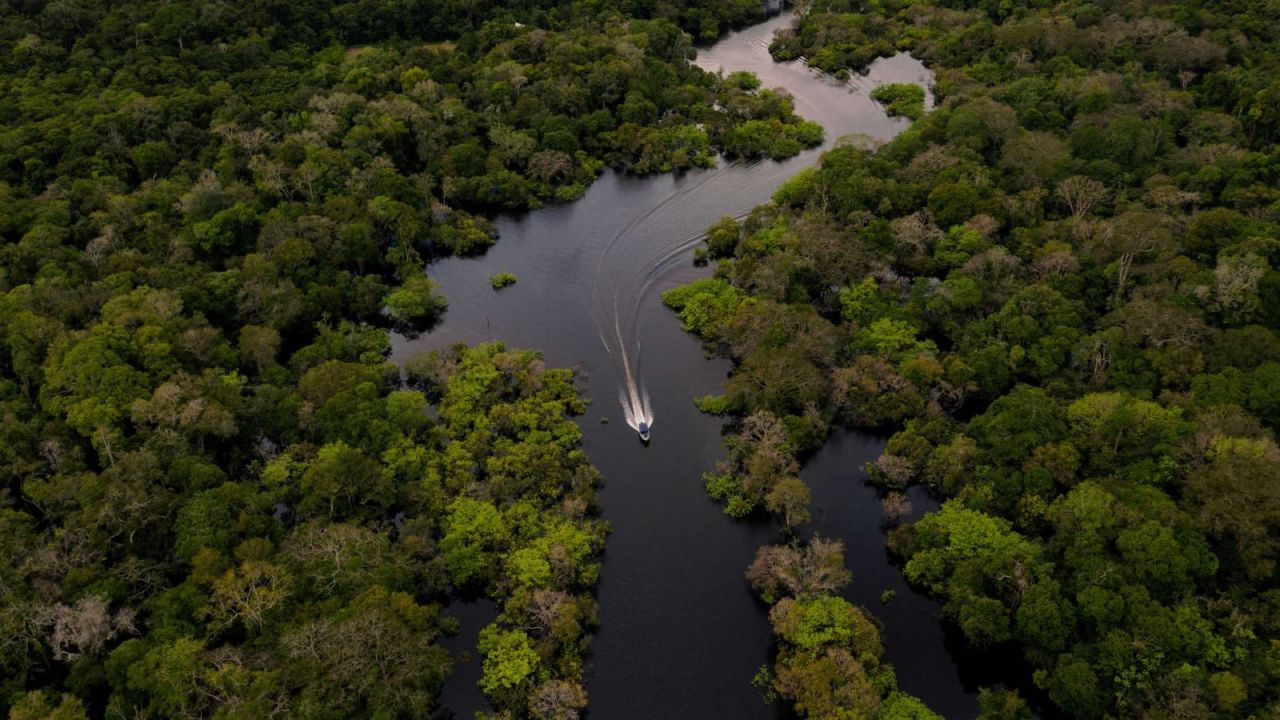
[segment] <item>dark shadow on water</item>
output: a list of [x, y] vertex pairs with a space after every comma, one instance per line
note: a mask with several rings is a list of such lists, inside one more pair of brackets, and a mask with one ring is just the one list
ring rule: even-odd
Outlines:
[[439, 709], [433, 715], [434, 720], [473, 720], [475, 712], [491, 710], [490, 704], [478, 685], [481, 675], [481, 658], [476, 650], [480, 630], [494, 620], [498, 613], [497, 605], [491, 600], [481, 598], [452, 602], [446, 612], [459, 620], [460, 628], [456, 635], [445, 638], [441, 643], [454, 659], [454, 666], [442, 689], [439, 700]]
[[[854, 578], [842, 595], [866, 610], [881, 623], [886, 661], [895, 667], [900, 689], [923, 700], [932, 709], [950, 720], [977, 717], [977, 685], [968, 678], [948, 639], [938, 602], [911, 588], [887, 551], [879, 492], [867, 483], [865, 464], [878, 458], [887, 438], [865, 433], [836, 429], [822, 449], [812, 456], [800, 474], [811, 489], [813, 520], [806, 532], [845, 541], [846, 563]], [[937, 508], [937, 502], [921, 487], [908, 488], [913, 519]], [[881, 601], [884, 591], [892, 591], [895, 596], [885, 604]]]

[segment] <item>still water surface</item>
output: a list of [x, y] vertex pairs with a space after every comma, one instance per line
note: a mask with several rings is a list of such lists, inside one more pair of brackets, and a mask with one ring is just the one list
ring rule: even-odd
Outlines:
[[[577, 368], [592, 406], [581, 420], [587, 454], [607, 479], [600, 496], [605, 517], [611, 524], [599, 593], [601, 626], [593, 644], [587, 681], [593, 718], [776, 718], [781, 711], [764, 703], [748, 681], [770, 659], [771, 641], [766, 609], [753, 598], [742, 576], [757, 547], [778, 540], [777, 528], [766, 522], [733, 522], [707, 499], [699, 477], [720, 458], [722, 420], [698, 413], [691, 398], [720, 392], [730, 365], [709, 358], [660, 301], [660, 292], [705, 276], [709, 270], [692, 266], [692, 251], [707, 226], [724, 215], [740, 216], [769, 199], [777, 187], [845, 136], [858, 135], [884, 142], [903, 130], [905, 120], [889, 118], [868, 96], [869, 88], [884, 82], [929, 82], [929, 72], [907, 55], [877, 61], [868, 75], [843, 84], [796, 63], [773, 63], [766, 48], [775, 31], [791, 21], [782, 16], [732, 35], [700, 53], [696, 63], [709, 70], [752, 70], [766, 86], [786, 88], [801, 115], [825, 126], [825, 145], [783, 162], [726, 162], [713, 169], [643, 177], [608, 171], [577, 202], [494, 219], [502, 240], [482, 258], [440, 260], [428, 269], [451, 303], [434, 331], [414, 339], [396, 338], [393, 358], [400, 362], [418, 351], [493, 340], [541, 350], [551, 365]], [[815, 526], [825, 535], [845, 538], [854, 582], [847, 595], [883, 620], [888, 659], [897, 666], [900, 685], [950, 719], [976, 716], [975, 693], [946, 646], [935, 603], [910, 591], [885, 555], [876, 494], [863, 485], [862, 465], [878, 456], [883, 439], [842, 432], [811, 460], [803, 474], [813, 489]], [[473, 657], [448, 682], [441, 702], [459, 718], [470, 718], [485, 702], [474, 684], [480, 673]], [[645, 448], [627, 425], [619, 398], [629, 369], [636, 391], [646, 393], [654, 422], [652, 444]], [[491, 603], [452, 607], [464, 624], [454, 648], [474, 647], [475, 632], [493, 616]], [[488, 278], [497, 272], [515, 272], [520, 281], [499, 293], [491, 290]], [[878, 604], [881, 591], [893, 588], [899, 596], [886, 607]], [[916, 497], [918, 511], [928, 498]]]

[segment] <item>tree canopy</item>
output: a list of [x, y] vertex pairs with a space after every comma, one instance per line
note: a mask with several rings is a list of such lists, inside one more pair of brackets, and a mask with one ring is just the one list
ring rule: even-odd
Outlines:
[[[974, 648], [1019, 652], [1027, 671], [1006, 681], [1037, 687], [1037, 700], [1070, 717], [1266, 718], [1280, 713], [1277, 549], [1280, 541], [1277, 376], [1280, 368], [1280, 230], [1275, 92], [1280, 53], [1273, 8], [1264, 3], [1022, 2], [805, 2], [795, 26], [779, 33], [771, 48], [778, 59], [802, 57], [827, 72], [859, 73], [875, 58], [907, 49], [935, 72], [938, 106], [878, 151], [839, 146], [743, 220], [724, 219], [708, 232], [708, 254], [721, 260], [714, 277], [665, 296], [690, 330], [737, 363], [722, 396], [700, 400], [702, 408], [735, 416], [725, 464], [706, 478], [709, 490], [735, 517], [768, 510], [788, 526], [806, 510], [766, 502], [835, 424], [892, 432], [882, 455], [867, 470], [888, 493], [921, 483], [945, 500], [941, 510], [891, 532], [890, 544], [911, 583], [943, 600], [946, 618]], [[1005, 690], [982, 695], [983, 717], [1025, 717], [1026, 703]], [[812, 717], [837, 716], [812, 701], [811, 687], [782, 693]], [[900, 111], [916, 95], [888, 85], [874, 96]], [[866, 698], [847, 696], [840, 706], [867, 717]], [[780, 579], [762, 586], [769, 597], [781, 593]], [[794, 661], [782, 650], [777, 677]]]
[[593, 499], [599, 476], [586, 460], [572, 416], [584, 410], [570, 372], [546, 369], [536, 354], [490, 345], [413, 359], [405, 373], [387, 362], [390, 329], [412, 334], [431, 326], [448, 304], [424, 269], [433, 257], [484, 252], [497, 238], [481, 212], [576, 199], [606, 165], [644, 174], [714, 163], [717, 152], [783, 157], [820, 141], [821, 131], [795, 115], [789, 98], [747, 78], [711, 75], [690, 64], [695, 44], [760, 15], [758, 3], [382, 2], [231, 3], [73, 0], [0, 6], [0, 384], [0, 711], [16, 717], [425, 717], [453, 661], [439, 638], [458, 629], [446, 606], [459, 596], [494, 598], [500, 615], [482, 635], [483, 687], [497, 713], [519, 717], [575, 718], [586, 705], [583, 658], [596, 617], [593, 593], [606, 530]]

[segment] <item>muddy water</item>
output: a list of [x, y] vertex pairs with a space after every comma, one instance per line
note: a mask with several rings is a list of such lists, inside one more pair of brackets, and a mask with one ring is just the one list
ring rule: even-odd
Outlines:
[[[612, 524], [599, 591], [601, 626], [593, 644], [588, 679], [592, 718], [771, 718], [780, 711], [764, 703], [748, 681], [770, 657], [771, 638], [765, 610], [751, 595], [742, 577], [758, 546], [777, 540], [776, 528], [765, 522], [733, 522], [707, 499], [699, 476], [720, 457], [721, 420], [698, 413], [690, 399], [719, 392], [730, 365], [710, 359], [660, 302], [660, 292], [706, 275], [709, 270], [692, 266], [692, 251], [707, 226], [724, 215], [740, 216], [769, 199], [776, 188], [842, 138], [855, 135], [883, 142], [904, 129], [905, 120], [888, 118], [866, 93], [879, 82], [928, 82], [928, 71], [908, 56], [879, 60], [866, 77], [843, 84], [796, 63], [773, 64], [766, 49], [774, 30], [790, 21], [781, 17], [732, 35], [700, 53], [696, 63], [709, 70], [751, 70], [769, 87], [783, 87], [794, 96], [797, 111], [827, 129], [826, 145], [784, 162], [721, 162], [717, 168], [647, 178], [606, 171], [580, 201], [495, 219], [502, 240], [482, 258], [442, 260], [428, 269], [451, 303], [442, 323], [426, 336], [395, 341], [396, 361], [422, 350], [493, 340], [541, 350], [552, 365], [578, 368], [592, 406], [581, 421], [587, 453], [607, 479], [601, 494], [604, 516]], [[885, 557], [875, 494], [862, 485], [858, 468], [877, 455], [883, 442], [867, 435], [839, 435], [807, 468], [823, 533], [847, 538], [856, 585], [851, 594], [884, 620], [889, 657], [898, 667], [901, 686], [950, 718], [976, 715], [976, 704], [945, 647], [934, 604], [908, 590]], [[478, 674], [474, 659], [447, 684], [442, 702], [462, 719], [484, 704], [472, 685]], [[625, 421], [619, 393], [628, 394], [627, 371], [638, 394], [647, 394], [653, 425], [652, 443], [644, 447]], [[462, 638], [471, 637], [493, 612], [475, 606], [464, 608]], [[489, 277], [499, 272], [517, 273], [518, 283], [497, 293], [490, 288]], [[898, 588], [898, 599], [882, 608], [877, 598], [886, 587]]]

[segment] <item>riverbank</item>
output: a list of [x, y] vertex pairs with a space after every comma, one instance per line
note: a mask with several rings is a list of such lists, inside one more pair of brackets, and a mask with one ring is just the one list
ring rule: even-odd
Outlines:
[[[842, 139], [856, 134], [881, 143], [908, 126], [868, 98], [868, 88], [878, 83], [928, 81], [928, 71], [906, 55], [880, 61], [859, 81], [847, 84], [797, 63], [774, 64], [767, 51], [769, 37], [790, 20], [782, 16], [730, 36], [700, 53], [696, 61], [703, 69], [752, 70], [766, 87], [783, 87], [790, 93], [798, 113], [825, 126], [824, 146], [783, 162], [722, 162], [715, 168], [644, 178], [607, 170], [578, 201], [493, 220], [503, 239], [482, 258], [440, 260], [428, 269], [452, 304], [438, 327], [414, 340], [396, 340], [393, 359], [400, 361], [420, 350], [499, 339], [512, 345], [541, 348], [551, 365], [577, 367], [591, 407], [581, 421], [587, 454], [607, 479], [599, 498], [611, 528], [599, 590], [601, 626], [592, 648], [588, 687], [593, 717], [774, 717], [778, 711], [762, 702], [749, 680], [770, 659], [771, 636], [764, 608], [752, 597], [742, 575], [758, 547], [778, 539], [771, 523], [734, 523], [706, 498], [700, 476], [720, 459], [722, 420], [698, 412], [691, 398], [719, 392], [730, 365], [707, 358], [702, 347], [659, 302], [661, 292], [705, 276], [709, 270], [693, 266], [692, 254], [707, 226], [724, 215], [740, 215], [769, 200], [775, 189]], [[940, 630], [927, 641], [918, 641], [918, 627], [937, 627], [934, 611], [928, 607], [919, 615], [893, 612], [885, 623], [885, 641], [903, 687], [951, 717], [968, 715], [976, 705], [950, 660]], [[618, 358], [601, 343], [601, 324], [620, 318], [622, 338], [635, 354], [657, 418], [650, 447], [643, 447], [624, 423], [616, 395], [623, 375]], [[850, 469], [841, 482], [860, 484], [857, 469], [880, 453], [879, 440], [861, 435], [858, 443], [840, 443], [832, 464]], [[882, 538], [873, 550], [851, 544], [848, 557], [855, 572], [854, 589], [872, 566], [900, 578], [884, 556]], [[521, 281], [497, 294], [489, 287], [490, 275], [514, 271]], [[868, 503], [878, 515], [878, 501], [871, 497], [833, 497], [832, 502]], [[894, 649], [897, 636], [913, 638], [904, 652]], [[930, 658], [929, 662], [903, 662], [912, 655]], [[463, 718], [476, 708], [452, 708]], [[850, 520], [863, 524], [865, 513], [853, 513]]]

